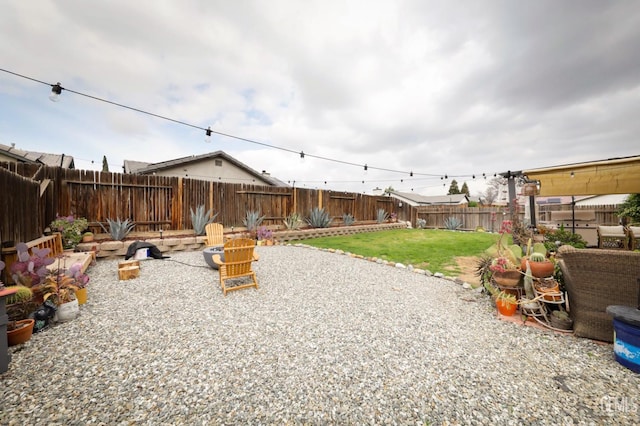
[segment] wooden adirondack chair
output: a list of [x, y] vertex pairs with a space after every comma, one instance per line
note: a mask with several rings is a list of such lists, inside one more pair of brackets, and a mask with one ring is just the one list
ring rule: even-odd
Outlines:
[[[224, 245], [224, 261], [221, 260], [220, 255], [213, 255], [213, 262], [219, 266], [219, 272], [220, 284], [224, 294], [226, 297], [227, 292], [250, 287], [258, 288], [257, 278], [255, 273], [251, 268], [252, 262], [258, 260], [257, 254], [254, 254], [255, 241], [251, 239], [238, 238], [227, 241]], [[249, 283], [241, 283], [229, 286], [226, 282], [234, 279], [250, 279]]]
[[220, 223], [210, 223], [205, 226], [206, 234], [206, 244], [208, 247], [217, 246], [223, 246], [224, 244], [223, 225]]

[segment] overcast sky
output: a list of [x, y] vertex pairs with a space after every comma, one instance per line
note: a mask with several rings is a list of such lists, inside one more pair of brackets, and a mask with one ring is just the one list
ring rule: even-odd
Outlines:
[[[111, 171], [121, 171], [123, 159], [156, 162], [222, 150], [255, 169], [301, 186], [371, 193], [377, 187], [430, 195], [446, 194], [451, 178], [468, 183], [473, 195], [483, 189], [481, 175], [640, 154], [640, 1], [449, 1], [240, 1], [155, 1], [9, 0], [0, 3], [0, 68], [52, 84], [59, 81], [63, 87], [201, 127], [293, 151], [289, 152], [218, 135], [205, 144], [203, 131], [64, 92], [57, 104], [48, 99], [50, 87], [0, 71], [0, 143], [24, 149], [75, 156], [76, 168], [99, 169], [106, 154]], [[311, 155], [358, 165], [316, 159]], [[304, 161], [295, 153], [306, 152]]]

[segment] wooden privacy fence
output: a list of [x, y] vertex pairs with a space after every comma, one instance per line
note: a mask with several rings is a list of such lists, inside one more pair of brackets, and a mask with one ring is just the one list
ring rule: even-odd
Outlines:
[[191, 212], [201, 205], [217, 214], [216, 221], [227, 227], [242, 227], [246, 211], [258, 211], [265, 216], [264, 225], [283, 228], [283, 219], [294, 212], [306, 217], [314, 207], [323, 208], [333, 217], [336, 224], [340, 224], [343, 214], [351, 214], [359, 221], [375, 220], [378, 208], [397, 213], [400, 219], [411, 219], [411, 208], [399, 208], [390, 197], [321, 190], [214, 182], [178, 177], [127, 174], [69, 169], [30, 164], [0, 163], [0, 194], [4, 194], [0, 230], [2, 240], [26, 241], [39, 237], [46, 226], [58, 216], [72, 215], [86, 218], [92, 231], [103, 232], [100, 224], [106, 225], [106, 219], [130, 219], [136, 223], [135, 231], [182, 230], [192, 229]]
[[17, 175], [6, 169], [0, 167], [0, 241], [26, 241], [39, 237], [44, 219], [39, 209], [40, 193], [40, 184], [30, 179]]
[[[504, 207], [475, 207], [453, 206], [422, 206], [416, 208], [416, 220], [413, 224], [417, 223], [417, 219], [425, 219], [427, 228], [445, 228], [445, 221], [450, 218], [454, 218], [463, 223], [459, 229], [464, 230], [475, 230], [481, 227], [487, 231], [494, 232], [499, 232], [503, 220], [509, 220], [509, 215], [508, 208]], [[518, 213], [519, 219], [524, 221], [524, 213]]]
[[[508, 218], [508, 207], [421, 206], [416, 208], [387, 196], [374, 196], [355, 193], [285, 187], [275, 187], [207, 181], [186, 178], [151, 175], [138, 175], [68, 169], [32, 164], [0, 163], [0, 241], [27, 241], [40, 237], [44, 229], [58, 216], [74, 215], [87, 218], [93, 232], [103, 232], [100, 224], [106, 224], [107, 219], [130, 219], [136, 223], [135, 231], [184, 230], [193, 228], [190, 211], [201, 205], [217, 214], [215, 220], [227, 227], [242, 227], [246, 211], [258, 211], [265, 216], [264, 224], [273, 228], [283, 228], [283, 219], [294, 212], [306, 217], [314, 207], [323, 208], [334, 218], [334, 224], [340, 224], [343, 214], [352, 214], [358, 222], [375, 220], [377, 210], [382, 209], [389, 213], [396, 213], [399, 221], [410, 221], [415, 227], [418, 219], [425, 219], [427, 228], [444, 228], [446, 218], [454, 217], [462, 223], [462, 230], [474, 230], [481, 227], [488, 231], [498, 231], [503, 220]], [[596, 211], [596, 222], [600, 224], [618, 224], [615, 206], [587, 207]], [[552, 210], [571, 209], [571, 206], [547, 206], [539, 206], [538, 221], [545, 221]], [[524, 213], [519, 213], [519, 218], [524, 221]], [[588, 208], [575, 206], [576, 210]]]

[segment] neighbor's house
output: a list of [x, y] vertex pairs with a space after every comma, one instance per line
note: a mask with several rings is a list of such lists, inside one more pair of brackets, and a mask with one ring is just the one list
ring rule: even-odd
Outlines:
[[469, 197], [465, 194], [458, 194], [435, 196], [425, 196], [413, 193], [407, 193], [392, 191], [388, 194], [399, 202], [408, 204], [414, 207], [423, 206], [450, 206], [454, 205], [459, 206], [466, 206], [469, 202]]
[[33, 151], [26, 151], [15, 148], [15, 144], [12, 143], [11, 146], [0, 144], [0, 162], [7, 162], [31, 164], [41, 164], [54, 167], [60, 167], [68, 169], [75, 169], [75, 166], [73, 157], [63, 154], [52, 154]]
[[285, 183], [271, 176], [266, 171], [258, 172], [222, 151], [218, 151], [210, 153], [197, 155], [156, 163], [147, 163], [128, 160], [124, 160], [123, 170], [125, 174], [151, 174], [164, 176], [183, 177], [202, 180], [217, 181], [228, 183], [244, 183], [268, 186], [290, 186]]

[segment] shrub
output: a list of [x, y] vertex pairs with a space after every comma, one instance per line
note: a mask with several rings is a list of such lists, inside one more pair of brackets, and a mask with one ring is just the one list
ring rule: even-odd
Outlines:
[[417, 228], [423, 229], [426, 228], [426, 224], [427, 224], [426, 220], [422, 218], [418, 218], [420, 219], [417, 219], [416, 224]]
[[564, 229], [564, 225], [559, 228], [561, 229], [553, 230], [547, 230], [545, 233], [545, 240], [544, 244], [546, 249], [549, 251], [555, 251], [560, 245], [570, 245], [576, 248], [586, 248], [586, 242], [581, 235], [573, 233]]
[[316, 207], [311, 211], [309, 216], [306, 220], [308, 224], [312, 227], [317, 228], [325, 228], [329, 227], [332, 221], [331, 216], [330, 218], [329, 213], [324, 210], [324, 208], [320, 209]]

